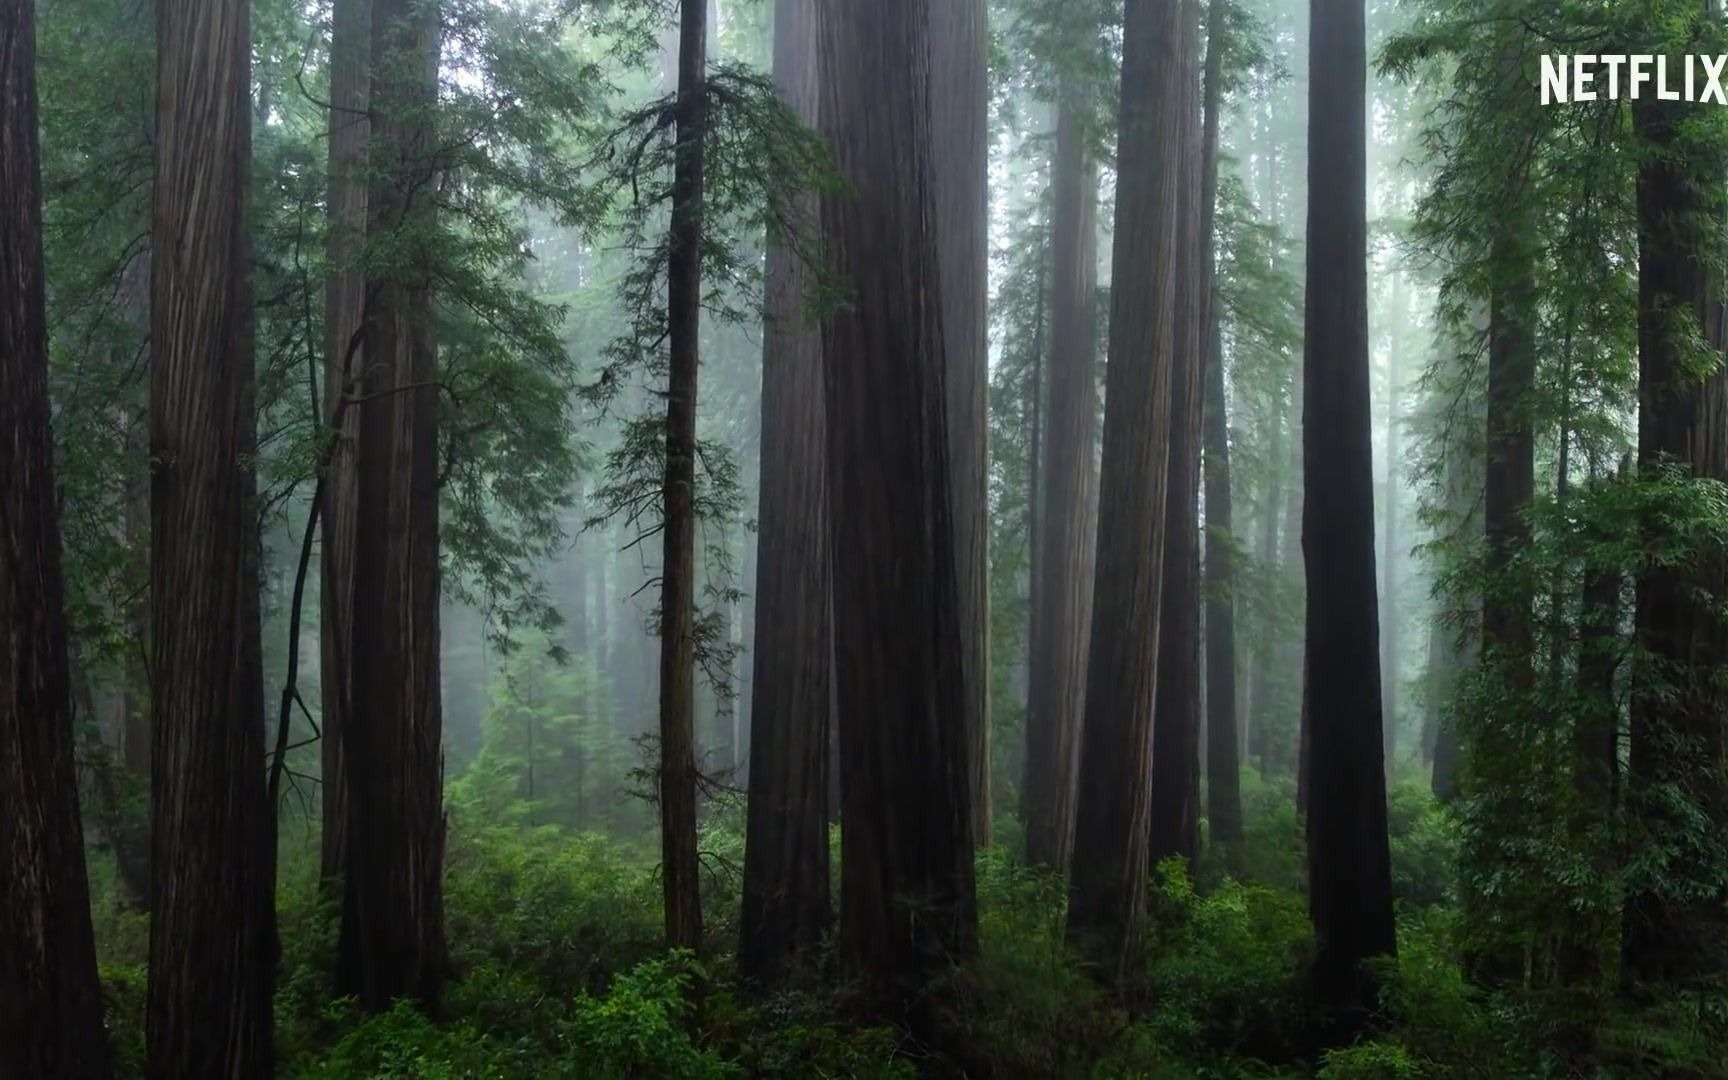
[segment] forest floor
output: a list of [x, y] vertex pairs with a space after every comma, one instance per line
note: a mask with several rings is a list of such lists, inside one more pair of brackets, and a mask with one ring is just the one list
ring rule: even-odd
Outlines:
[[[1305, 908], [1300, 832], [1288, 786], [1244, 773], [1247, 835], [1225, 853], [1209, 852], [1192, 882], [1172, 863], [1154, 881], [1147, 959], [1130, 1001], [1102, 992], [1060, 942], [1061, 889], [1054, 880], [1015, 865], [1013, 823], [999, 827], [996, 846], [978, 857], [982, 955], [940, 991], [952, 1038], [999, 1077], [1327, 1078], [1728, 1077], [1728, 999], [1700, 996], [1627, 1009], [1607, 994], [1522, 990], [1487, 993], [1466, 983], [1458, 962], [1459, 919], [1453, 904], [1456, 828], [1414, 780], [1393, 786], [1390, 809], [1394, 876], [1400, 916], [1400, 958], [1386, 973], [1386, 1009], [1376, 1037], [1315, 1057], [1307, 1047], [1311, 1016], [1302, 976], [1313, 943]], [[454, 818], [447, 871], [447, 927], [455, 972], [434, 1020], [407, 1006], [368, 1019], [329, 992], [336, 920], [317, 895], [316, 823], [286, 826], [278, 904], [284, 954], [276, 1001], [280, 1075], [297, 1080], [609, 1080], [613, 1078], [832, 1077], [891, 1078], [960, 1073], [895, 1030], [848, 1023], [844, 990], [828, 982], [750, 1002], [737, 993], [733, 961], [742, 848], [742, 807], [715, 807], [704, 829], [708, 947], [702, 964], [660, 950], [659, 886], [651, 846], [553, 827], [479, 826]], [[91, 860], [98, 945], [123, 1077], [142, 1075], [147, 918], [121, 909], [115, 899], [111, 857], [98, 850]], [[699, 1013], [691, 1016], [685, 999], [700, 975], [706, 990]]]

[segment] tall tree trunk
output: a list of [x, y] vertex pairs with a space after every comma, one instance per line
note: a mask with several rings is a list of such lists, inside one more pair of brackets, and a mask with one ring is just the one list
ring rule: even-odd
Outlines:
[[[830, 577], [828, 548], [824, 388], [820, 329], [802, 316], [808, 275], [797, 253], [770, 237], [768, 251], [767, 315], [764, 330], [758, 560], [750, 750], [750, 785], [738, 964], [745, 978], [770, 986], [820, 943], [832, 920], [827, 822], [830, 730], [832, 726]], [[817, 121], [817, 13], [814, 0], [776, 0], [773, 57], [776, 85], [783, 99], [807, 125]], [[794, 220], [814, 226], [815, 199], [804, 197], [793, 208]]]
[[1304, 477], [1303, 549], [1306, 572], [1307, 703], [1311, 745], [1307, 823], [1310, 910], [1317, 937], [1316, 990], [1347, 1033], [1364, 1023], [1377, 995], [1363, 962], [1395, 953], [1381, 721], [1371, 456], [1366, 245], [1366, 48], [1363, 0], [1311, 0], [1311, 26], [1303, 431]]
[[371, 0], [334, 0], [332, 14], [330, 113], [328, 120], [330, 178], [328, 254], [332, 272], [326, 285], [323, 419], [331, 425], [341, 416], [323, 487], [320, 620], [321, 666], [321, 819], [320, 877], [333, 893], [345, 867], [347, 827], [347, 782], [342, 768], [345, 719], [351, 706], [354, 676], [350, 646], [353, 615], [353, 559], [358, 515], [355, 458], [360, 409], [341, 407], [343, 396], [352, 397], [365, 363], [362, 326], [365, 316], [366, 279], [360, 260], [365, 245], [371, 49]]
[[961, 633], [965, 665], [962, 677], [971, 774], [971, 820], [977, 845], [988, 846], [991, 832], [989, 721], [987, 444], [986, 439], [988, 202], [986, 0], [948, 0], [931, 6], [928, 15], [931, 57], [928, 93], [930, 153], [938, 249], [938, 282], [945, 355], [950, 368], [946, 387], [955, 552], [959, 567]]
[[[1622, 941], [1622, 978], [1627, 987], [1683, 985], [1728, 970], [1728, 878], [1718, 840], [1728, 825], [1728, 732], [1720, 707], [1728, 645], [1718, 609], [1728, 589], [1728, 553], [1715, 547], [1688, 553], [1684, 562], [1646, 568], [1636, 585], [1635, 635], [1638, 646], [1654, 659], [1632, 689], [1628, 807], [1642, 835], [1661, 838], [1665, 864], [1632, 879], [1626, 895]], [[1705, 240], [1715, 234], [1707, 218], [1722, 214], [1723, 154], [1678, 130], [1689, 114], [1683, 105], [1644, 98], [1632, 104], [1635, 129], [1649, 152], [1641, 159], [1637, 188], [1639, 231], [1639, 466], [1646, 471], [1667, 461], [1700, 478], [1728, 481], [1728, 373], [1721, 365], [1724, 336], [1720, 281], [1713, 280]], [[1700, 380], [1690, 353], [1701, 339], [1716, 355], [1715, 368]], [[1677, 541], [1648, 521], [1647, 546]]]
[[701, 289], [701, 262], [707, 13], [705, 0], [682, 0], [679, 29], [677, 129], [668, 262], [669, 369], [666, 414], [666, 462], [662, 495], [664, 540], [660, 618], [659, 791], [665, 931], [668, 947], [694, 949], [700, 946], [702, 928], [696, 822], [697, 768], [694, 741], [694, 575], [696, 424]]
[[0, 823], [0, 976], [0, 1073], [26, 1080], [77, 1076], [98, 1079], [112, 1074], [91, 922], [74, 750], [72, 692], [49, 396], [32, 0], [0, 0]]
[[1206, 19], [1208, 41], [1204, 68], [1201, 193], [1200, 197], [1202, 272], [1206, 290], [1201, 321], [1205, 365], [1202, 427], [1204, 472], [1205, 528], [1204, 536], [1207, 812], [1210, 839], [1227, 843], [1241, 838], [1240, 763], [1237, 724], [1232, 495], [1222, 342], [1222, 306], [1216, 271], [1216, 214], [1225, 0], [1209, 0]]
[[251, 291], [246, 216], [251, 124], [249, 6], [246, 0], [170, 0], [159, 5], [151, 283], [151, 621], [153, 736], [151, 925], [147, 1016], [148, 1074], [154, 1078], [271, 1076], [274, 1065], [271, 1010], [274, 969], [274, 816], [265, 796], [257, 509], [251, 462], [255, 451]]
[[[852, 289], [851, 302], [824, 323], [833, 600], [835, 640], [843, 836], [840, 951], [880, 1008], [898, 1010], [918, 999], [928, 979], [974, 951], [976, 930], [969, 721], [965, 709], [967, 654], [963, 642], [948, 420], [950, 377], [938, 276], [942, 272], [941, 239], [934, 223], [940, 192], [931, 120], [932, 17], [921, 0], [833, 0], [821, 20], [821, 121], [851, 193], [824, 195], [822, 209], [829, 260]], [[918, 1005], [914, 1023], [929, 1020]]]
[[1182, 0], [1182, 66], [1180, 143], [1174, 151], [1180, 163], [1176, 301], [1166, 491], [1157, 678], [1155, 683], [1149, 857], [1154, 864], [1170, 856], [1181, 856], [1191, 871], [1199, 855], [1200, 639], [1199, 612], [1199, 485], [1203, 358], [1200, 320], [1204, 313], [1205, 286], [1199, 244], [1202, 172], [1196, 68], [1199, 0]]
[[1021, 807], [1028, 863], [1066, 870], [1073, 840], [1078, 755], [1085, 688], [1085, 664], [1092, 606], [1094, 537], [1088, 508], [1096, 482], [1094, 449], [1097, 411], [1095, 305], [1097, 254], [1097, 168], [1090, 155], [1081, 86], [1066, 82], [1057, 115], [1053, 175], [1051, 323], [1047, 428], [1042, 463], [1032, 462], [1043, 502], [1036, 517], [1038, 564], [1033, 580], [1030, 635], [1032, 646], [1026, 719], [1026, 752]]
[[338, 970], [340, 989], [356, 994], [369, 1012], [385, 1009], [398, 997], [435, 1002], [446, 973], [442, 882], [445, 824], [441, 803], [440, 609], [436, 357], [428, 254], [434, 189], [439, 182], [430, 113], [439, 56], [438, 9], [404, 0], [374, 0], [371, 34], [371, 185], [367, 198], [369, 238], [408, 238], [404, 264], [367, 284], [365, 374], [359, 383], [356, 484], [358, 505], [369, 522], [355, 536], [352, 622], [353, 710], [345, 719], [343, 756], [348, 790], [348, 852]]
[[1167, 149], [1182, 137], [1182, 18], [1178, 0], [1128, 0], [1125, 11], [1117, 195], [1105, 409], [1102, 442], [1094, 603], [1089, 652], [1075, 840], [1072, 859], [1068, 935], [1089, 952], [1125, 965], [1139, 942], [1146, 887], [1151, 770], [1152, 703], [1156, 677], [1172, 363], [1177, 323], [1175, 246], [1178, 238], [1180, 163]]

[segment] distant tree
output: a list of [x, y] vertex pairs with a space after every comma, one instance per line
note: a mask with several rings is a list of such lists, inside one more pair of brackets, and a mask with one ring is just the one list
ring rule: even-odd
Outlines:
[[1365, 961], [1396, 954], [1387, 827], [1377, 623], [1368, 344], [1366, 208], [1366, 49], [1362, 0], [1313, 0], [1310, 57], [1306, 319], [1304, 348], [1303, 487], [1302, 539], [1307, 583], [1305, 708], [1309, 737], [1307, 815], [1310, 912], [1317, 938], [1315, 977], [1319, 998], [1347, 1031], [1365, 1021], [1377, 995]]
[[1097, 373], [1096, 308], [1098, 172], [1091, 145], [1085, 85], [1071, 75], [1059, 87], [1052, 169], [1052, 188], [1049, 357], [1043, 372], [1048, 384], [1048, 407], [1041, 415], [1030, 472], [1039, 482], [1032, 525], [1037, 557], [1032, 579], [1025, 760], [1021, 807], [1027, 862], [1066, 871], [1073, 841], [1096, 538], [1092, 504], [1096, 489]]
[[1200, 217], [1202, 271], [1205, 288], [1201, 326], [1204, 361], [1202, 421], [1205, 515], [1204, 547], [1207, 812], [1210, 840], [1228, 842], [1240, 839], [1242, 824], [1239, 740], [1237, 717], [1237, 655], [1236, 644], [1233, 506], [1222, 340], [1223, 310], [1217, 278], [1217, 209], [1223, 72], [1225, 0], [1209, 0], [1206, 17], [1207, 43], [1203, 78]]
[[151, 296], [151, 656], [153, 741], [150, 959], [146, 1031], [151, 1078], [269, 1076], [273, 1073], [274, 892], [270, 813], [265, 790], [254, 421], [253, 320], [247, 212], [252, 117], [250, 15], [248, 0], [171, 0], [159, 5]]
[[961, 583], [957, 578], [948, 420], [950, 371], [943, 330], [937, 164], [930, 128], [934, 21], [920, 0], [836, 0], [821, 19], [821, 124], [850, 192], [823, 196], [822, 213], [827, 258], [850, 291], [849, 301], [823, 323], [843, 840], [840, 950], [882, 1010], [900, 1011], [919, 1001], [928, 980], [973, 952], [977, 935]]
[[98, 1080], [112, 1073], [93, 938], [74, 752], [72, 696], [49, 393], [35, 65], [35, 20], [32, 0], [3, 0], [0, 4], [0, 822], [0, 995], [0, 1073], [23, 1080], [77, 1076]]

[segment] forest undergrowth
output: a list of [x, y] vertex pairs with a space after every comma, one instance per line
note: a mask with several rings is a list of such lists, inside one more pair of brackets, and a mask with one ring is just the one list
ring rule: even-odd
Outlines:
[[[1144, 960], [1132, 985], [1106, 992], [1062, 942], [1063, 895], [1058, 879], [1017, 864], [1017, 823], [1000, 820], [995, 844], [978, 857], [981, 955], [934, 990], [948, 1046], [964, 1048], [968, 1073], [1010, 1077], [1182, 1078], [1717, 1077], [1728, 1075], [1728, 997], [1699, 994], [1629, 1007], [1607, 992], [1484, 990], [1467, 982], [1459, 958], [1466, 931], [1455, 907], [1456, 825], [1414, 776], [1399, 779], [1389, 791], [1390, 832], [1399, 920], [1399, 960], [1384, 974], [1387, 1004], [1372, 1037], [1314, 1056], [1305, 975], [1313, 944], [1305, 903], [1301, 828], [1289, 783], [1243, 772], [1247, 830], [1239, 844], [1210, 846], [1192, 878], [1175, 859], [1155, 872]], [[283, 1076], [305, 1080], [450, 1080], [779, 1077], [905, 1078], [962, 1074], [952, 1056], [919, 1044], [903, 1031], [855, 1023], [845, 984], [826, 977], [755, 1000], [740, 990], [733, 962], [743, 846], [742, 804], [710, 806], [702, 835], [707, 941], [702, 959], [662, 950], [659, 882], [651, 836], [629, 841], [555, 825], [487, 824], [457, 801], [452, 808], [446, 896], [453, 980], [433, 1016], [406, 1004], [368, 1019], [351, 1000], [330, 998], [337, 918], [318, 887], [316, 827], [287, 825], [278, 897], [283, 956], [275, 1009]], [[142, 1076], [148, 919], [117, 902], [111, 857], [94, 848], [91, 863], [96, 935], [121, 1076]]]

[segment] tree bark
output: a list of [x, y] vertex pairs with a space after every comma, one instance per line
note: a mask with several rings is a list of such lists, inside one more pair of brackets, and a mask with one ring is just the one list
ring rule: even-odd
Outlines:
[[977, 846], [989, 846], [991, 829], [988, 672], [987, 447], [986, 443], [988, 202], [986, 0], [948, 0], [931, 6], [928, 14], [931, 56], [929, 94], [932, 177], [935, 205], [944, 347], [950, 370], [946, 388], [956, 557], [959, 567], [961, 631], [965, 662], [963, 684], [971, 776], [972, 824]]
[[1307, 709], [1311, 743], [1308, 808], [1310, 908], [1317, 939], [1315, 978], [1319, 999], [1337, 1018], [1340, 1033], [1354, 1034], [1375, 1006], [1376, 989], [1363, 963], [1373, 957], [1395, 955], [1381, 719], [1371, 455], [1366, 252], [1366, 50], [1363, 0], [1312, 0], [1305, 311], [1303, 452], [1304, 472], [1303, 546], [1306, 577]]
[[98, 1079], [112, 1074], [91, 922], [74, 749], [72, 691], [49, 393], [32, 0], [0, 0], [0, 614], [0, 823], [0, 988], [0, 1073], [26, 1080], [77, 1076]]
[[[325, 288], [324, 423], [335, 424], [343, 396], [354, 396], [365, 362], [362, 327], [365, 316], [366, 275], [360, 260], [365, 245], [370, 92], [371, 0], [333, 0], [332, 21], [329, 150], [328, 258], [332, 269]], [[345, 867], [347, 827], [347, 783], [342, 767], [345, 718], [351, 708], [354, 676], [350, 644], [353, 615], [353, 559], [358, 515], [355, 458], [360, 409], [345, 408], [323, 487], [320, 614], [321, 676], [321, 812], [320, 878], [333, 893]]]
[[367, 1011], [382, 1011], [398, 998], [434, 1003], [447, 973], [442, 888], [445, 823], [442, 807], [437, 353], [432, 321], [430, 266], [433, 190], [439, 180], [430, 118], [439, 54], [437, 9], [402, 0], [374, 0], [371, 34], [371, 185], [367, 198], [368, 239], [402, 244], [404, 264], [367, 283], [365, 338], [367, 362], [359, 389], [356, 474], [357, 504], [368, 522], [356, 531], [353, 561], [353, 710], [345, 719], [343, 756], [348, 793], [348, 849], [338, 967], [339, 989], [356, 994]]
[[1167, 471], [1157, 679], [1155, 683], [1149, 852], [1151, 864], [1178, 855], [1191, 871], [1199, 856], [1200, 636], [1199, 496], [1203, 357], [1200, 321], [1204, 314], [1205, 285], [1199, 240], [1203, 178], [1196, 70], [1199, 0], [1182, 0], [1182, 66], [1180, 140], [1175, 151], [1180, 163], [1177, 285]]
[[1094, 444], [1097, 421], [1095, 298], [1097, 261], [1097, 166], [1091, 159], [1080, 88], [1071, 81], [1064, 86], [1057, 114], [1053, 173], [1051, 329], [1048, 366], [1049, 401], [1042, 463], [1032, 462], [1042, 503], [1036, 516], [1038, 567], [1032, 586], [1026, 752], [1021, 808], [1028, 863], [1066, 871], [1073, 840], [1077, 773], [1092, 600], [1095, 540], [1088, 508], [1096, 481]]
[[700, 946], [702, 928], [696, 822], [697, 769], [694, 742], [694, 496], [701, 290], [701, 262], [707, 11], [704, 0], [682, 0], [679, 31], [677, 125], [667, 289], [669, 357], [666, 426], [666, 460], [663, 491], [663, 549], [660, 627], [659, 788], [665, 933], [668, 947], [694, 950]]
[[159, 5], [151, 285], [151, 621], [153, 736], [151, 924], [147, 1015], [148, 1075], [155, 1078], [269, 1076], [273, 1072], [272, 1019], [274, 952], [273, 812], [266, 802], [256, 495], [251, 463], [255, 449], [251, 294], [246, 216], [251, 123], [249, 7], [245, 0], [170, 0]]
[[1098, 541], [1075, 837], [1071, 872], [1068, 937], [1088, 953], [1124, 966], [1138, 946], [1146, 888], [1151, 769], [1152, 706], [1157, 670], [1171, 374], [1177, 317], [1175, 290], [1179, 163], [1167, 149], [1181, 137], [1182, 25], [1178, 0], [1127, 0], [1125, 17], [1109, 343], [1099, 496]]
[[964, 683], [966, 672], [950, 456], [948, 363], [940, 289], [941, 239], [935, 225], [939, 193], [929, 97], [933, 20], [920, 0], [833, 0], [821, 21], [821, 124], [852, 193], [824, 195], [822, 210], [829, 261], [852, 289], [851, 301], [824, 323], [832, 575], [835, 638], [843, 839], [840, 952], [880, 1012], [912, 1009], [915, 1026], [930, 1020], [920, 994], [930, 978], [973, 953], [976, 939], [970, 740]]
[[[750, 727], [750, 775], [739, 958], [742, 976], [764, 986], [778, 982], [819, 944], [832, 922], [827, 817], [830, 731], [832, 727], [830, 578], [823, 373], [820, 328], [802, 316], [808, 275], [797, 253], [771, 236], [768, 247], [767, 315], [764, 332], [757, 588]], [[807, 125], [817, 123], [817, 12], [814, 0], [776, 0], [773, 24], [773, 57], [776, 85], [783, 99]], [[802, 196], [791, 210], [794, 222], [815, 227], [815, 199]]]

